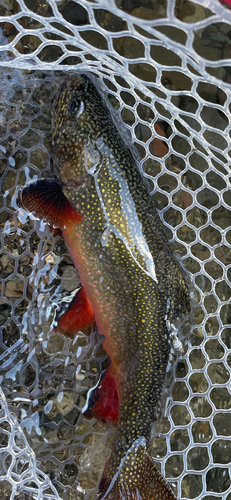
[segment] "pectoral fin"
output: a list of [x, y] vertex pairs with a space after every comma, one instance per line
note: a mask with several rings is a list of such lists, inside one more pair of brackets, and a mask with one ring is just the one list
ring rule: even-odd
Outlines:
[[83, 409], [83, 413], [87, 418], [91, 418], [95, 417], [105, 422], [118, 422], [119, 408], [119, 403], [118, 390], [115, 378], [112, 373], [111, 364], [104, 373], [103, 373], [99, 382], [89, 396], [88, 400], [87, 407]]
[[27, 185], [20, 194], [21, 206], [41, 220], [43, 220], [53, 227], [61, 229], [71, 224], [80, 222], [82, 219], [72, 206], [69, 201], [63, 193], [61, 184], [52, 179], [43, 179]]
[[91, 306], [84, 288], [82, 287], [77, 293], [72, 302], [68, 310], [63, 314], [59, 320], [58, 325], [53, 331], [74, 336], [78, 331], [87, 326], [91, 326], [95, 321], [93, 312]]

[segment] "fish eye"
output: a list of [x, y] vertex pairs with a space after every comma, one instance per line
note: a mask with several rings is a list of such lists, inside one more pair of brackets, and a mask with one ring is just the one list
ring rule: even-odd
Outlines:
[[72, 100], [68, 107], [68, 112], [71, 113], [74, 111], [79, 107], [79, 101], [73, 100]]
[[68, 110], [69, 114], [76, 113], [76, 116], [79, 117], [82, 113], [84, 110], [84, 105], [83, 101], [77, 100], [73, 100], [69, 105]]

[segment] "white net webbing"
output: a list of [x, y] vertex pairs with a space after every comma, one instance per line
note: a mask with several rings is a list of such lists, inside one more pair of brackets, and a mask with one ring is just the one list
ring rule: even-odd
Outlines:
[[37, 468], [36, 463], [36, 458], [35, 454], [28, 444], [27, 440], [14, 415], [10, 413], [7, 404], [3, 391], [0, 388], [0, 412], [1, 444], [0, 454], [1, 462], [1, 493], [6, 498], [10, 498], [12, 492], [15, 498], [36, 498], [50, 500], [61, 500], [47, 475]]
[[230, 305], [231, 279], [230, 113], [231, 105], [231, 9], [217, 0], [201, 0], [196, 3], [183, 0], [0, 0], [1, 85], [0, 90], [0, 225], [1, 233], [0, 268], [1, 287], [0, 310], [0, 357], [2, 394], [0, 401], [0, 447], [2, 462], [0, 473], [0, 491], [5, 500], [59, 499], [66, 500], [93, 499], [113, 438], [112, 426], [84, 419], [79, 412], [85, 403], [88, 389], [94, 385], [98, 375], [109, 363], [101, 346], [102, 339], [93, 330], [85, 331], [72, 340], [59, 335], [48, 336], [54, 312], [60, 302], [79, 286], [78, 277], [61, 237], [16, 210], [17, 190], [30, 180], [48, 174], [52, 154], [51, 137], [51, 102], [64, 71], [92, 72], [98, 77], [116, 111], [122, 118], [140, 155], [143, 173], [149, 179], [154, 198], [174, 249], [188, 273], [192, 295], [192, 312], [180, 325], [179, 339], [173, 335], [173, 352], [166, 383], [163, 416], [155, 426], [152, 443], [152, 456], [180, 499], [231, 499], [230, 473], [231, 453], [231, 397], [230, 384], [231, 362], [231, 309]]

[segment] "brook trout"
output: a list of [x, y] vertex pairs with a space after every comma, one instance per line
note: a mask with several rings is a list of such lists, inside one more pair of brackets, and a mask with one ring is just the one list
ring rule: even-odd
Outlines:
[[95, 321], [99, 332], [105, 336], [103, 347], [110, 357], [111, 363], [95, 392], [93, 407], [87, 409], [90, 414], [106, 420], [118, 421], [117, 432], [111, 455], [104, 469], [97, 495], [98, 499], [119, 500], [167, 500], [174, 499], [175, 495], [155, 467], [148, 453], [152, 420], [158, 417], [163, 385], [169, 353], [169, 333], [166, 322], [178, 316], [181, 310], [189, 309], [189, 298], [187, 286], [179, 266], [172, 253], [163, 226], [131, 152], [121, 137], [106, 105], [95, 87], [86, 75], [67, 77], [60, 87], [53, 114], [53, 143], [56, 162], [54, 179], [40, 180], [25, 187], [21, 195], [22, 206], [54, 227], [60, 228], [67, 246], [80, 275], [82, 286], [69, 310], [59, 321], [58, 330], [63, 333], [75, 334], [80, 328]]

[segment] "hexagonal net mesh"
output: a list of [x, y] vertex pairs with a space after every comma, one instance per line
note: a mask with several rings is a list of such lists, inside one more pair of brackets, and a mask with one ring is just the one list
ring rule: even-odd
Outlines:
[[230, 474], [231, 450], [230, 337], [231, 329], [230, 292], [231, 270], [230, 152], [231, 14], [229, 7], [214, 0], [201, 0], [196, 3], [183, 0], [33, 0], [1, 0], [1, 59], [0, 166], [1, 183], [0, 214], [1, 238], [0, 268], [1, 278], [0, 324], [1, 328], [1, 384], [5, 395], [0, 394], [1, 463], [0, 490], [5, 499], [93, 499], [115, 432], [112, 425], [85, 419], [81, 413], [89, 389], [109, 362], [101, 346], [102, 340], [94, 329], [86, 329], [71, 340], [59, 334], [49, 335], [50, 326], [61, 301], [67, 301], [79, 285], [79, 278], [60, 235], [50, 232], [47, 226], [29, 219], [16, 203], [18, 189], [30, 180], [48, 174], [52, 158], [51, 135], [51, 102], [65, 70], [95, 73], [108, 95], [108, 104], [121, 119], [139, 153], [143, 174], [149, 180], [151, 191], [173, 247], [188, 275], [192, 298], [192, 313], [173, 327], [171, 357], [165, 385], [162, 419], [155, 423], [152, 439], [152, 455], [158, 467], [169, 481], [179, 498], [231, 499]]

